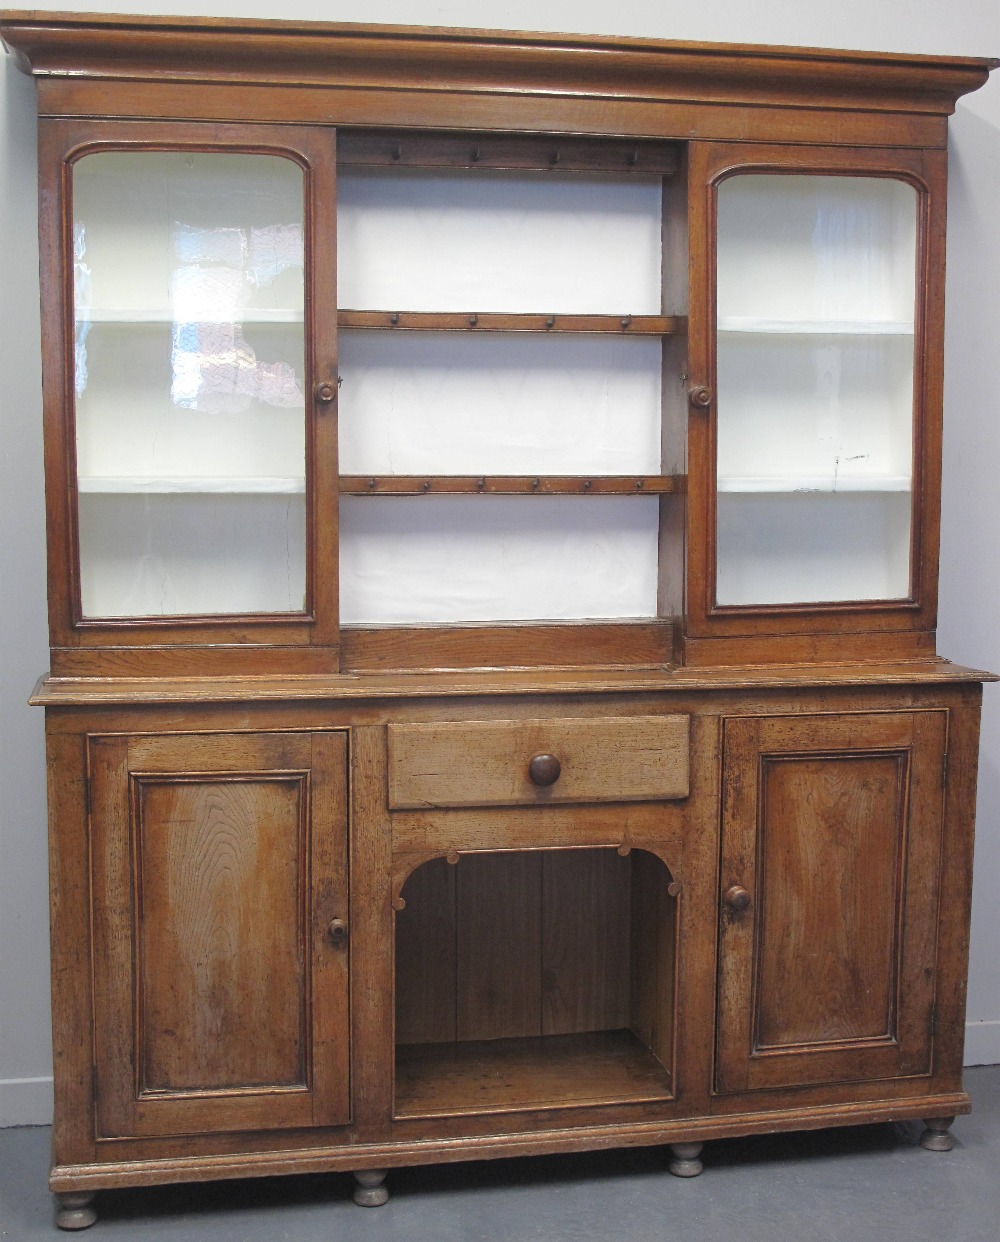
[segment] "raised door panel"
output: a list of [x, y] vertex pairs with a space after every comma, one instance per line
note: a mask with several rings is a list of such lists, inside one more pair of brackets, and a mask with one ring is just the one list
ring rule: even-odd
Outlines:
[[326, 935], [332, 919], [347, 920], [346, 741], [342, 733], [305, 734], [96, 737], [90, 738], [96, 1005], [97, 1134], [106, 1137], [339, 1124], [349, 1120], [347, 950]]
[[925, 1074], [931, 1071], [938, 879], [943, 809], [942, 769], [948, 716], [942, 711], [732, 719], [726, 720], [721, 912], [719, 1025], [716, 1088], [723, 1091]]

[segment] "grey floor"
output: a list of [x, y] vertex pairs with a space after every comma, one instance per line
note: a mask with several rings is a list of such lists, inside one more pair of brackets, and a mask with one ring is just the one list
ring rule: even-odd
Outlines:
[[[685, 1182], [666, 1173], [663, 1150], [645, 1149], [605, 1154], [498, 1161], [395, 1171], [390, 1174], [391, 1199], [385, 1207], [363, 1210], [351, 1202], [353, 1179], [343, 1175], [297, 1177], [103, 1193], [98, 1198], [99, 1223], [80, 1239], [206, 1242], [513, 1242], [792, 1242], [1000, 1242], [1000, 1066], [969, 1069], [966, 1080], [975, 1111], [955, 1123], [956, 1146], [950, 1154], [929, 1153], [918, 1146], [919, 1125], [878, 1126], [710, 1143], [705, 1148], [705, 1174]], [[0, 1238], [14, 1242], [73, 1237], [55, 1230], [46, 1185], [49, 1131], [42, 1127], [0, 1130]]]

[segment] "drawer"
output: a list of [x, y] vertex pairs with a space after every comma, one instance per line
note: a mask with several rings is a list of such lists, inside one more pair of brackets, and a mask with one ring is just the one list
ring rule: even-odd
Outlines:
[[678, 799], [687, 796], [689, 788], [689, 718], [682, 715], [645, 717], [464, 722], [433, 724], [400, 724], [388, 726], [388, 782], [390, 809]]

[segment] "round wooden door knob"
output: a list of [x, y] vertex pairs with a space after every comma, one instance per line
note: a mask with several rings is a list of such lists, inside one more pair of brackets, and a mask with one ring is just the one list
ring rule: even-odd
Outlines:
[[559, 778], [561, 771], [560, 761], [553, 755], [546, 753], [534, 755], [528, 764], [528, 771], [531, 781], [538, 786], [543, 787], [552, 785]]
[[697, 386], [690, 389], [689, 394], [689, 399], [692, 405], [701, 409], [707, 409], [712, 403], [713, 398], [711, 390], [704, 386]]
[[336, 386], [328, 382], [322, 382], [317, 385], [315, 391], [315, 396], [317, 401], [322, 404], [330, 404], [335, 400], [337, 391]]
[[733, 885], [725, 892], [725, 901], [728, 907], [735, 913], [742, 913], [750, 907], [752, 900], [750, 892], [740, 885]]
[[347, 935], [347, 926], [346, 921], [336, 918], [330, 922], [327, 930], [330, 939], [333, 944], [338, 947], [346, 943]]

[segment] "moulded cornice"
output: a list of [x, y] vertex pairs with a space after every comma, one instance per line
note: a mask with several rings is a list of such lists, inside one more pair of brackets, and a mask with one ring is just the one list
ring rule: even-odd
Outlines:
[[0, 15], [0, 34], [23, 70], [38, 77], [157, 83], [256, 84], [473, 94], [508, 94], [659, 103], [668, 102], [889, 111], [942, 115], [952, 113], [958, 97], [981, 86], [998, 60], [727, 44], [665, 42], [643, 39], [454, 29], [207, 18], [134, 17], [13, 11]]

